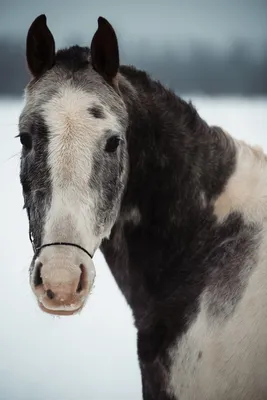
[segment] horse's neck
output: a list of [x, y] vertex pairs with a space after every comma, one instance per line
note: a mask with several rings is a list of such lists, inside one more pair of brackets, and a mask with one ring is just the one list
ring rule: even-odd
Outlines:
[[[166, 224], [170, 224], [170, 218], [179, 218], [178, 212], [184, 213], [183, 206], [191, 205], [199, 193], [205, 194], [205, 201], [209, 201], [221, 192], [223, 186], [233, 170], [235, 161], [233, 140], [220, 129], [215, 127], [211, 128], [202, 120], [193, 106], [179, 98], [156, 82], [142, 74], [140, 79], [138, 75], [131, 79], [132, 91], [126, 91], [124, 95], [129, 111], [128, 148], [130, 163], [130, 171], [127, 188], [124, 198], [123, 205], [127, 209], [133, 206], [137, 208], [141, 207], [143, 212], [149, 213], [152, 206], [161, 208], [161, 215]], [[176, 209], [171, 217], [165, 214], [164, 207], [171, 210], [172, 206]], [[177, 209], [177, 204], [181, 205]]]
[[[147, 304], [148, 314], [152, 298], [160, 295], [172, 283], [170, 274], [177, 273], [177, 267], [186, 261], [187, 254], [191, 252], [192, 242], [201, 241], [200, 232], [204, 221], [212, 225], [213, 200], [221, 193], [226, 182], [234, 169], [235, 153], [232, 139], [226, 135], [218, 128], [210, 128], [198, 115], [192, 106], [184, 102], [154, 83], [150, 90], [140, 89], [142, 85], [137, 81], [134, 86], [135, 92], [126, 100], [129, 112], [128, 148], [130, 164], [128, 181], [121, 208], [121, 212], [111, 233], [110, 239], [103, 242], [102, 250], [118, 284], [138, 316], [139, 311], [143, 312], [140, 304]], [[171, 264], [175, 264], [175, 269], [171, 270]], [[123, 96], [128, 96], [126, 90]], [[177, 281], [174, 275], [173, 282]]]

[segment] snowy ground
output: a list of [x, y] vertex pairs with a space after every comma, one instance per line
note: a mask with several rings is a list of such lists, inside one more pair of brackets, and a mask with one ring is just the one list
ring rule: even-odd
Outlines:
[[[0, 394], [0, 400], [141, 400], [141, 384], [136, 354], [135, 330], [132, 323], [131, 313], [118, 290], [100, 253], [96, 254], [95, 261], [97, 275], [95, 289], [83, 312], [79, 316], [57, 318], [42, 313], [38, 308], [29, 287], [28, 280], [28, 267], [32, 254], [31, 248], [28, 238], [28, 226], [25, 213], [22, 209], [22, 199], [19, 181], [19, 140], [13, 138], [17, 133], [17, 121], [21, 106], [20, 102], [0, 101], [0, 179], [1, 183], [0, 234]], [[245, 99], [209, 98], [191, 97], [201, 115], [210, 123], [222, 126], [235, 137], [259, 144], [267, 151], [267, 99]]]

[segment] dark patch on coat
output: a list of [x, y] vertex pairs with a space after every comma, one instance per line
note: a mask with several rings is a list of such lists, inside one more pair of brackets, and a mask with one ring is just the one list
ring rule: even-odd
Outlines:
[[[191, 103], [187, 103], [165, 88], [159, 83], [151, 80], [145, 72], [136, 70], [132, 67], [122, 66], [120, 71], [134, 87], [138, 94], [138, 101], [134, 101], [126, 87], [120, 87], [127, 105], [130, 121], [127, 134], [129, 158], [129, 177], [121, 209], [137, 208], [143, 217], [138, 225], [121, 223], [119, 219], [113, 228], [110, 240], [105, 240], [102, 245], [102, 251], [120, 288], [132, 309], [138, 333], [138, 351], [143, 377], [144, 399], [169, 399], [164, 388], [164, 380], [159, 371], [169, 368], [167, 351], [186, 330], [197, 314], [199, 307], [199, 299], [216, 269], [219, 278], [228, 283], [228, 287], [221, 285], [222, 291], [235, 293], [231, 298], [236, 304], [242, 296], [243, 287], [237, 284], [234, 278], [239, 275], [242, 265], [236, 270], [236, 260], [242, 252], [242, 263], [255, 251], [255, 244], [252, 239], [259, 228], [247, 226], [240, 214], [233, 214], [222, 224], [218, 224], [213, 211], [214, 200], [219, 196], [235, 168], [236, 158], [235, 148], [232, 139], [226, 136], [220, 128], [208, 126], [200, 117]], [[200, 193], [205, 193], [206, 205], [201, 204]], [[213, 249], [222, 249], [225, 263], [221, 262], [222, 253]], [[219, 297], [217, 305], [218, 310], [223, 297]], [[222, 246], [227, 240], [229, 245]]]
[[100, 106], [96, 106], [98, 105], [94, 106], [88, 109], [89, 112], [94, 118], [99, 119], [103, 119], [105, 118], [105, 114], [103, 108]]
[[33, 145], [31, 150], [29, 151], [23, 147], [22, 149], [20, 165], [20, 181], [23, 189], [24, 207], [27, 209], [29, 221], [29, 228], [33, 241], [35, 247], [39, 247], [42, 242], [44, 219], [46, 213], [45, 210], [51, 201], [52, 191], [51, 184], [50, 171], [47, 163], [48, 153], [48, 129], [42, 117], [36, 114], [32, 114], [25, 122], [25, 118], [21, 118], [19, 130], [24, 132], [27, 131], [31, 136]]
[[150, 364], [140, 361], [140, 366], [142, 378], [142, 394], [144, 400], [176, 400], [174, 396], [167, 394], [166, 390], [167, 376], [168, 370], [164, 368], [163, 364], [159, 360], [155, 360], [154, 362]]
[[[208, 312], [210, 316], [218, 320], [219, 316], [223, 322], [224, 320], [233, 314], [236, 306], [241, 298], [251, 272], [253, 268], [257, 263], [258, 247], [260, 243], [258, 234], [259, 230], [257, 226], [247, 226], [240, 222], [239, 232], [226, 238], [224, 242], [220, 243], [210, 251], [210, 253], [206, 260], [207, 268], [213, 267], [209, 273], [206, 285], [205, 299], [208, 303]], [[235, 228], [237, 231], [238, 223]], [[225, 226], [228, 226], [227, 221]], [[228, 265], [230, 267], [224, 267]]]
[[126, 143], [122, 140], [115, 152], [109, 153], [105, 152], [105, 148], [107, 141], [111, 135], [111, 131], [107, 131], [106, 139], [100, 140], [98, 145], [99, 151], [94, 154], [93, 157], [92, 171], [91, 178], [89, 182], [89, 187], [98, 193], [99, 197], [97, 205], [98, 209], [96, 213], [96, 228], [95, 235], [99, 234], [99, 229], [109, 223], [117, 217], [113, 214], [118, 211], [115, 206], [118, 202], [120, 203], [127, 176], [127, 167], [128, 161], [126, 149]]

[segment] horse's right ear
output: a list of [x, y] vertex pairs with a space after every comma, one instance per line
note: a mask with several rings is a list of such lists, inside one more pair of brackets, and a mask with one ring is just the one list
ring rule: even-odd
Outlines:
[[27, 35], [26, 48], [26, 55], [28, 67], [32, 75], [36, 78], [40, 77], [43, 73], [52, 68], [55, 62], [55, 44], [53, 36], [46, 24], [46, 16], [43, 14], [36, 18], [33, 22], [30, 27]]
[[93, 68], [100, 74], [110, 83], [112, 83], [117, 74], [119, 67], [119, 52], [117, 39], [116, 34], [113, 28], [109, 22], [103, 17], [98, 17], [98, 28], [93, 37], [91, 44], [91, 55]]

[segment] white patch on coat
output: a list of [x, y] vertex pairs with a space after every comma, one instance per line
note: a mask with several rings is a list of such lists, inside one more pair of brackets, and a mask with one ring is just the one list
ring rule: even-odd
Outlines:
[[247, 223], [257, 223], [261, 230], [257, 237], [259, 246], [255, 247], [257, 263], [253, 265], [244, 266], [252, 271], [249, 279], [245, 273], [240, 275], [245, 285], [244, 292], [233, 313], [226, 320], [219, 315], [212, 315], [209, 311], [209, 298], [204, 291], [200, 299], [199, 313], [185, 334], [177, 340], [176, 344], [170, 350], [170, 355], [172, 360], [168, 384], [168, 391], [175, 399], [184, 400], [267, 400], [267, 248], [267, 157], [259, 147], [253, 147], [241, 141], [236, 141], [237, 157], [236, 167], [226, 186], [224, 191], [217, 199], [213, 208], [219, 223], [225, 220], [231, 212], [240, 212]]
[[267, 400], [267, 265], [267, 225], [265, 221], [262, 233], [257, 266], [253, 266], [253, 271], [243, 295], [234, 312], [227, 320], [223, 321], [212, 316], [208, 312], [208, 305], [205, 298], [205, 293], [201, 298], [199, 314], [188, 330], [170, 351], [172, 361], [169, 385], [169, 392], [180, 400], [197, 400], [201, 399], [210, 400]]
[[247, 222], [261, 222], [267, 218], [267, 155], [257, 146], [253, 147], [241, 141], [235, 141], [237, 154], [236, 155], [237, 159], [236, 164], [235, 171], [229, 179], [223, 192], [216, 200], [214, 204], [214, 212], [220, 222], [224, 221], [231, 212], [240, 212]]
[[200, 204], [202, 208], [206, 208], [208, 203], [206, 195], [204, 191], [202, 190], [199, 195], [200, 197]]

